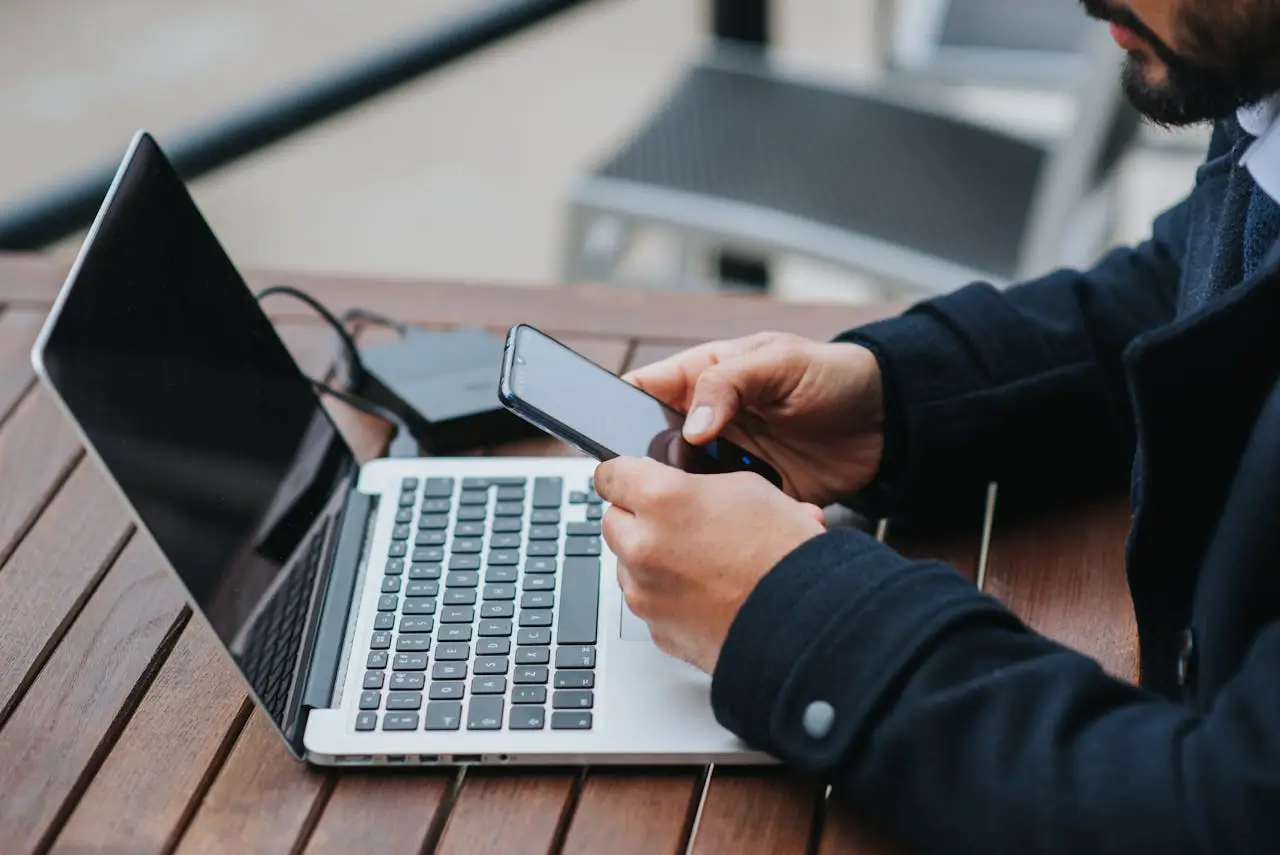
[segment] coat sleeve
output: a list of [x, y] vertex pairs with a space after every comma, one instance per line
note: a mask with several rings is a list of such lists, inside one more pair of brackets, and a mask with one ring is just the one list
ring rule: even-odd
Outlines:
[[[768, 574], [738, 614], [713, 678], [713, 702], [718, 719], [745, 741], [833, 784], [833, 795], [855, 806], [919, 854], [961, 852], [1033, 852], [1061, 855], [1149, 852], [1225, 855], [1273, 850], [1280, 839], [1280, 687], [1280, 626], [1272, 626], [1256, 642], [1242, 670], [1206, 713], [1195, 711], [1108, 676], [1091, 660], [1027, 630], [1010, 612], [944, 565], [909, 561], [857, 531], [830, 532], [801, 547]], [[806, 711], [818, 701], [835, 709], [829, 730], [806, 728]]]
[[938, 505], [996, 479], [1013, 487], [1024, 479], [1065, 488], [1073, 481], [1092, 486], [1101, 478], [1123, 479], [1134, 447], [1131, 410], [1123, 373], [1122, 350], [1139, 335], [1174, 319], [1190, 203], [1184, 201], [1157, 219], [1151, 238], [1137, 247], [1112, 250], [1093, 270], [1064, 270], [1002, 291], [982, 282], [916, 305], [901, 316], [851, 330], [837, 339], [862, 344], [875, 352], [883, 372], [886, 401], [886, 447], [881, 471], [872, 487], [848, 502], [863, 513], [884, 516], [916, 509], [925, 498]]

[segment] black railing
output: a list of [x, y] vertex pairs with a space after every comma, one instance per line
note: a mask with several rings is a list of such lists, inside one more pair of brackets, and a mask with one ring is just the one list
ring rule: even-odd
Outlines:
[[[590, 0], [502, 0], [423, 34], [400, 45], [218, 121], [176, 139], [165, 142], [166, 153], [184, 179], [193, 179], [429, 72]], [[0, 250], [35, 250], [68, 236], [91, 223], [118, 167], [113, 161], [0, 213]]]

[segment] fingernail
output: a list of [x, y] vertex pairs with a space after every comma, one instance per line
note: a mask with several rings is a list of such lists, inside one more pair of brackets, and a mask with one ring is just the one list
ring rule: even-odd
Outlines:
[[683, 431], [686, 436], [698, 436], [704, 433], [711, 425], [713, 417], [713, 413], [710, 407], [704, 405], [695, 408], [687, 417]]

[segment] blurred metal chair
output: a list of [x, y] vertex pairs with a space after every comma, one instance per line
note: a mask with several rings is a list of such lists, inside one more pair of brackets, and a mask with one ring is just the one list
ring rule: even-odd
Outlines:
[[[942, 293], [976, 278], [1003, 285], [1063, 263], [1086, 263], [1109, 237], [1108, 178], [1139, 126], [1115, 82], [1122, 55], [1101, 29], [1090, 43], [1090, 71], [1078, 89], [1079, 112], [1071, 134], [1050, 144], [1027, 140], [868, 92], [860, 92], [781, 74], [758, 53], [747, 55], [721, 46], [689, 70], [666, 102], [621, 150], [574, 186], [568, 206], [562, 268], [563, 281], [599, 281], [680, 289], [720, 286], [698, 261], [724, 251], [762, 259], [781, 254], [803, 257], [874, 277], [884, 291]], [[683, 263], [667, 277], [627, 278], [620, 269], [636, 234], [655, 227], [673, 234]]]

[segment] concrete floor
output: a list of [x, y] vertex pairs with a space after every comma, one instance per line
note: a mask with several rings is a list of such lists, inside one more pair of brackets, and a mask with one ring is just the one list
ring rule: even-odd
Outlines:
[[[194, 183], [197, 201], [239, 265], [554, 285], [563, 201], [570, 182], [628, 135], [705, 43], [705, 3], [697, 0], [611, 0], [589, 6], [362, 106]], [[279, 89], [480, 5], [485, 0], [387, 0], [362, 5], [328, 0], [221, 0], [214, 4], [163, 0], [4, 0], [0, 13], [0, 208], [90, 166], [118, 158], [134, 129], [144, 126], [164, 140]], [[782, 61], [859, 85], [873, 82], [877, 69], [870, 0], [792, 0], [776, 4]], [[1145, 150], [1129, 159], [1121, 181], [1120, 241], [1141, 238], [1155, 213], [1187, 190], [1198, 158], [1185, 151]], [[868, 299], [857, 279], [792, 262], [783, 266], [779, 293], [790, 299]], [[1008, 116], [1050, 126], [1062, 118], [1049, 99], [980, 94], [957, 107], [996, 121]], [[75, 237], [54, 248], [61, 255], [75, 252]]]

